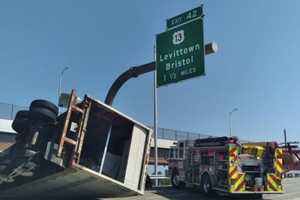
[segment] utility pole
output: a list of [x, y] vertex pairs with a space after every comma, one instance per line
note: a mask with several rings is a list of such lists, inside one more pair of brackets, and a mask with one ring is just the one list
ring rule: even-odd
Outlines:
[[286, 148], [287, 146], [287, 136], [286, 129], [283, 130], [284, 134], [284, 144]]

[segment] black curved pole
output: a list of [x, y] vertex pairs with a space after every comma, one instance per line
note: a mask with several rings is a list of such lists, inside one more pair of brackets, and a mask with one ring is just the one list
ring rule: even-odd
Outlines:
[[105, 100], [105, 103], [108, 105], [112, 105], [114, 99], [116, 95], [119, 90], [124, 84], [127, 81], [132, 78], [135, 78], [142, 74], [144, 74], [155, 70], [155, 62], [149, 62], [151, 63], [143, 64], [145, 65], [135, 66], [130, 68], [118, 77], [110, 88]]
[[[129, 79], [138, 77], [138, 76], [155, 70], [155, 62], [152, 62], [138, 66], [135, 66], [130, 68], [119, 76], [115, 81], [108, 91], [105, 101], [106, 104], [111, 106], [115, 97], [119, 90]], [[216, 43], [209, 43], [205, 45], [205, 55], [211, 54], [216, 52], [218, 47], [217, 47]]]

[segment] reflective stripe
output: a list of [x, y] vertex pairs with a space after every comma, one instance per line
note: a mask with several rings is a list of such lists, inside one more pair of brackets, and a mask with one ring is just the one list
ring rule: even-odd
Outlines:
[[229, 155], [232, 155], [236, 153], [237, 149], [236, 147], [231, 147], [229, 151]]
[[236, 166], [234, 167], [230, 167], [229, 170], [229, 177], [230, 177], [234, 176], [237, 172], [237, 167]]
[[280, 148], [278, 148], [274, 150], [276, 151], [275, 152], [274, 166], [275, 172], [273, 173], [267, 174], [267, 190], [270, 191], [281, 191], [283, 190], [281, 182], [282, 178], [282, 173], [284, 172], [283, 161], [283, 150]]
[[231, 183], [233, 183], [231, 184], [237, 186], [239, 181], [241, 181], [241, 179], [243, 175], [239, 173], [238, 173], [236, 177], [237, 178], [233, 178]]
[[274, 163], [275, 173], [278, 177], [279, 178], [281, 179], [281, 176], [284, 171], [283, 160], [283, 150], [281, 148], [277, 148], [275, 151], [275, 159]]
[[240, 191], [238, 192], [242, 191], [245, 191], [245, 188], [246, 184], [244, 178], [245, 175], [240, 174], [240, 175], [239, 179], [235, 182], [232, 188], [233, 191]]
[[276, 149], [276, 155], [277, 153], [276, 157], [280, 159], [283, 159], [283, 150], [279, 148]]
[[238, 162], [238, 149], [236, 146], [230, 145], [229, 148], [229, 166], [228, 173], [229, 181], [228, 179], [229, 185], [229, 192], [238, 192], [245, 191], [246, 187], [245, 178], [245, 174], [238, 171], [237, 160]]
[[281, 180], [278, 178], [276, 178], [278, 177], [273, 174], [271, 174], [270, 177], [277, 185], [280, 185], [281, 184]]
[[270, 191], [282, 191], [281, 181], [273, 174], [268, 174], [267, 179], [267, 190]]
[[275, 160], [274, 162], [275, 174], [277, 174], [281, 179], [281, 175], [284, 171], [283, 160], [283, 150], [281, 148], [277, 148], [275, 152]]

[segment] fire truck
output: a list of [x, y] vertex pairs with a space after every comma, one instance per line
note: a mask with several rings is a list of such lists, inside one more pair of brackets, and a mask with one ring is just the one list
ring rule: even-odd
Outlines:
[[215, 191], [230, 194], [243, 194], [252, 195], [261, 199], [263, 193], [283, 193], [282, 181], [282, 176], [284, 172], [283, 163], [283, 152], [276, 142], [248, 143], [240, 143], [237, 137], [212, 137], [202, 139], [178, 141], [176, 146], [171, 147], [169, 161], [169, 171], [173, 187], [177, 188], [188, 187], [200, 187], [203, 193], [209, 194]]

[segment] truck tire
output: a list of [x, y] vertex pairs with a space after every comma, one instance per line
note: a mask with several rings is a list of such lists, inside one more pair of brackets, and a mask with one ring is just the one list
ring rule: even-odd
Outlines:
[[209, 175], [206, 173], [202, 175], [201, 182], [201, 191], [206, 195], [210, 195], [212, 192], [212, 185]]
[[39, 99], [32, 101], [30, 106], [30, 110], [38, 108], [44, 108], [50, 110], [54, 113], [56, 114], [54, 115], [58, 115], [59, 110], [57, 106], [51, 102], [50, 102], [46, 100]]
[[177, 189], [181, 189], [185, 187], [185, 186], [184, 182], [180, 181], [179, 179], [179, 175], [177, 170], [175, 170], [177, 169], [173, 170], [171, 178], [171, 183], [173, 187], [173, 188]]
[[18, 133], [23, 133], [26, 128], [27, 128], [29, 124], [28, 125], [29, 121], [29, 112], [25, 110], [20, 110], [22, 111], [17, 112], [14, 120], [12, 124], [12, 128]]
[[52, 111], [52, 110], [45, 108], [39, 107], [41, 108], [32, 108], [30, 111], [30, 119], [33, 121], [41, 121], [47, 123], [55, 123], [56, 121], [57, 114]]

